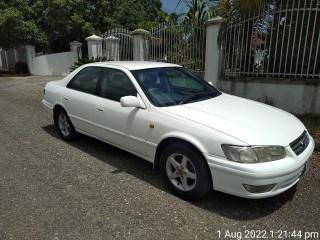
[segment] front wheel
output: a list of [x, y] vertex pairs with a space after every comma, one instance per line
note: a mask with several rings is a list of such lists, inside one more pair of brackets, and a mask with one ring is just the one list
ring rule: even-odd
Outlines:
[[178, 142], [168, 145], [170, 146], [166, 147], [161, 156], [160, 169], [162, 177], [169, 189], [177, 195], [183, 198], [190, 200], [195, 200], [200, 198], [207, 194], [211, 187], [211, 176], [206, 162], [203, 156], [191, 146], [188, 144]]
[[74, 127], [67, 114], [63, 109], [58, 109], [55, 115], [55, 121], [57, 124], [61, 138], [67, 141], [72, 141], [76, 139], [77, 135], [77, 133]]

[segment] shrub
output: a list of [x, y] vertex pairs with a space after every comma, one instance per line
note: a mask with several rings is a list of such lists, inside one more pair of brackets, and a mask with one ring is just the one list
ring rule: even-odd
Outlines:
[[19, 74], [22, 73], [29, 73], [28, 66], [25, 62], [17, 62], [15, 65], [15, 73]]
[[91, 59], [87, 58], [82, 58], [77, 61], [79, 62], [74, 62], [74, 64], [69, 68], [71, 72], [81, 66], [85, 64], [97, 62], [110, 61], [110, 60], [105, 57], [98, 57], [94, 58], [92, 57]]

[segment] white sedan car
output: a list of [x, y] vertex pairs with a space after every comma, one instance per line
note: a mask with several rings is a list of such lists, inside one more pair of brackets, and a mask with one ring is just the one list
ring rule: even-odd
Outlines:
[[47, 83], [42, 103], [51, 114], [62, 138], [67, 141], [75, 140], [78, 132], [96, 138], [127, 151], [153, 163], [155, 169], [159, 171], [169, 189], [179, 196], [188, 199], [196, 199], [202, 197], [212, 189], [245, 198], [263, 198], [280, 194], [296, 184], [307, 170], [314, 147], [314, 141], [302, 123], [293, 115], [273, 107], [220, 92], [207, 82], [192, 74], [179, 65], [151, 62], [101, 62], [81, 66], [62, 80]]

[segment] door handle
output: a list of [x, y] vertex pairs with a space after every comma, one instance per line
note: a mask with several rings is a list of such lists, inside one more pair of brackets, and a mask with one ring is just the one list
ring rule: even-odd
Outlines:
[[66, 96], [64, 96], [63, 99], [67, 101], [69, 98]]
[[103, 109], [98, 107], [96, 107], [96, 110], [99, 112], [103, 112]]

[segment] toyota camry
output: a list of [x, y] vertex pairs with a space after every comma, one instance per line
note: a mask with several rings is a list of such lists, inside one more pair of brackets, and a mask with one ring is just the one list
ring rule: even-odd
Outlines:
[[178, 65], [166, 63], [148, 62], [114, 62], [110, 61], [83, 65], [61, 80], [48, 82], [45, 87], [42, 103], [52, 116], [62, 139], [69, 141], [75, 140], [80, 133], [100, 140], [120, 148], [153, 163], [155, 170], [159, 171], [168, 188], [175, 194], [186, 199], [197, 199], [214, 190], [246, 198], [264, 198], [279, 194], [296, 185], [307, 171], [314, 148], [314, 141], [303, 124], [294, 116], [282, 110], [257, 102], [223, 93], [204, 80]]

